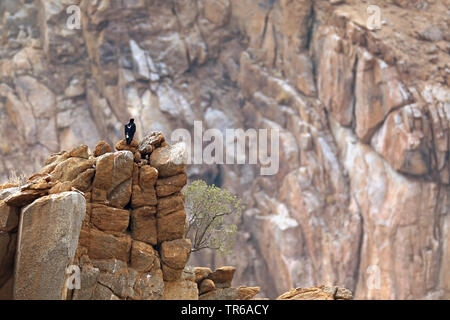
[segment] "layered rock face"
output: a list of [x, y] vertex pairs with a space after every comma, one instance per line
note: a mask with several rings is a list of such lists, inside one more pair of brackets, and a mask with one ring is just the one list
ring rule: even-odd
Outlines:
[[[233, 255], [224, 259], [211, 251], [191, 257], [193, 264], [210, 266], [237, 265], [234, 284], [261, 285], [261, 295], [274, 298], [293, 287], [309, 287], [320, 284], [350, 288], [357, 298], [409, 299], [414, 298], [450, 298], [449, 251], [450, 170], [449, 159], [449, 67], [448, 16], [445, 2], [422, 0], [370, 1], [380, 9], [380, 29], [372, 32], [366, 27], [368, 3], [358, 1], [262, 0], [96, 1], [4, 1], [0, 2], [2, 42], [0, 53], [0, 135], [16, 141], [0, 140], [0, 179], [7, 180], [9, 171], [19, 167], [29, 173], [39, 169], [49, 154], [85, 143], [93, 150], [100, 138], [115, 143], [129, 117], [136, 118], [139, 139], [152, 130], [160, 130], [167, 136], [176, 128], [192, 129], [194, 120], [202, 120], [205, 128], [280, 128], [280, 169], [275, 176], [261, 176], [256, 165], [198, 165], [188, 168], [188, 178], [202, 178], [242, 195], [247, 208], [239, 222], [238, 240]], [[83, 225], [80, 244], [93, 237], [117, 248], [106, 252], [84, 245], [95, 254], [125, 257], [125, 252], [132, 251], [134, 241], [159, 247], [158, 228], [164, 231], [163, 242], [178, 236], [166, 229], [166, 215], [181, 218], [182, 210], [158, 215], [158, 210], [180, 203], [176, 191], [186, 178], [168, 168], [171, 178], [141, 168], [136, 175], [135, 155], [125, 150], [113, 156], [101, 156], [104, 145], [95, 149], [106, 174], [118, 163], [124, 171], [113, 180], [94, 180], [89, 202], [92, 233]], [[72, 177], [61, 175], [55, 190], [69, 191], [67, 183], [82, 173], [77, 190], [92, 173], [90, 158], [79, 161]], [[0, 229], [0, 251], [9, 252], [17, 231], [13, 217], [8, 228]], [[80, 29], [68, 29], [66, 7], [72, 4], [79, 5], [81, 16]], [[128, 208], [132, 238], [123, 237], [127, 216], [122, 206], [130, 193], [132, 208]], [[41, 197], [39, 188], [23, 191], [18, 201], [32, 201]], [[162, 265], [161, 272], [189, 279], [171, 262]], [[151, 228], [156, 224], [156, 236], [142, 235], [140, 227]], [[112, 297], [109, 286], [99, 287], [100, 295]], [[94, 268], [109, 273], [87, 261], [86, 278]], [[10, 279], [11, 272], [1, 268], [0, 279]], [[158, 204], [158, 193], [167, 200]], [[203, 291], [213, 285], [206, 280]]]
[[[185, 266], [191, 254], [191, 241], [184, 238], [186, 219], [184, 197], [180, 192], [187, 180], [185, 158], [180, 147], [168, 145], [161, 133], [152, 133], [139, 144], [134, 139], [129, 146], [122, 140], [116, 144], [116, 153], [104, 140], [97, 145], [92, 155], [85, 144], [70, 151], [52, 155], [40, 172], [30, 177], [25, 184], [19, 187], [1, 186], [0, 212], [2, 231], [0, 258], [1, 266], [0, 291], [2, 299], [89, 300], [116, 300], [199, 299], [199, 291], [206, 292], [200, 283], [196, 270]], [[224, 267], [205, 275], [214, 285], [206, 291], [221, 297], [221, 291], [227, 289], [227, 299], [251, 299], [259, 292], [259, 288], [231, 288], [231, 281], [235, 270], [231, 267]]]

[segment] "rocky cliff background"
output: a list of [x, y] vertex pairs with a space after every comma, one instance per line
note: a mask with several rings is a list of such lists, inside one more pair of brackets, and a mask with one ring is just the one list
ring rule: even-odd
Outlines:
[[[450, 194], [449, 133], [450, 115], [449, 0], [340, 1], [332, 0], [105, 0], [1, 0], [0, 8], [0, 183], [8, 180], [13, 170], [30, 174], [41, 167], [50, 154], [86, 143], [92, 150], [100, 139], [111, 144], [122, 137], [122, 125], [132, 117], [136, 119], [138, 140], [150, 131], [159, 130], [167, 136], [176, 128], [192, 129], [194, 120], [200, 120], [209, 128], [280, 128], [280, 170], [276, 176], [260, 176], [258, 167], [250, 165], [193, 165], [188, 168], [189, 179], [201, 178], [241, 195], [247, 207], [239, 222], [238, 240], [233, 255], [223, 258], [212, 252], [204, 252], [191, 257], [190, 264], [214, 267], [227, 264], [237, 266], [234, 283], [261, 286], [261, 296], [274, 297], [294, 287], [309, 287], [320, 284], [337, 285], [351, 289], [357, 299], [375, 299], [450, 298]], [[367, 6], [377, 4], [381, 10], [382, 28], [373, 32], [366, 28]], [[81, 29], [69, 30], [66, 26], [68, 15], [65, 9], [73, 3], [81, 8]], [[375, 274], [380, 274], [378, 286], [371, 285]]]

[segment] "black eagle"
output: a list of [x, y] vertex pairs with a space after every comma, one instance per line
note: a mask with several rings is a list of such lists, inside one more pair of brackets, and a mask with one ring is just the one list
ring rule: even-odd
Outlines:
[[125, 134], [126, 144], [129, 145], [130, 145], [134, 137], [136, 130], [136, 126], [134, 122], [134, 119], [130, 119], [130, 122], [126, 125], [125, 126]]

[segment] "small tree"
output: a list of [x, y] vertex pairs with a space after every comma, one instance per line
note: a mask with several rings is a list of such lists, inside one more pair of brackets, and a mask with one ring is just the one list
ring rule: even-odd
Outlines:
[[208, 186], [203, 180], [196, 180], [186, 187], [183, 192], [185, 196], [185, 203], [187, 214], [187, 224], [185, 237], [191, 239], [192, 245], [192, 252], [207, 248], [218, 250], [222, 255], [229, 254], [235, 242], [235, 236], [237, 228], [235, 224], [230, 223], [226, 224], [225, 218], [237, 217], [241, 214], [243, 207], [239, 198], [228, 191], [212, 185]]

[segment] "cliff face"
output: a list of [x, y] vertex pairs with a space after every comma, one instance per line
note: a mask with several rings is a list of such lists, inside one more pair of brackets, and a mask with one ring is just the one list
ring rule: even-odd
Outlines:
[[[259, 176], [259, 167], [248, 165], [198, 165], [189, 167], [188, 178], [200, 177], [242, 195], [247, 208], [240, 221], [238, 239], [233, 255], [225, 259], [208, 252], [192, 257], [192, 263], [200, 265], [236, 264], [235, 284], [261, 285], [263, 296], [275, 297], [293, 287], [306, 287], [321, 284], [338, 285], [351, 289], [357, 298], [450, 298], [449, 250], [450, 170], [449, 158], [450, 78], [448, 2], [419, 0], [371, 1], [381, 9], [381, 29], [375, 32], [366, 29], [368, 4], [360, 1], [257, 0], [97, 1], [7, 1], [1, 1], [0, 97], [0, 180], [7, 180], [9, 170], [20, 168], [29, 173], [41, 167], [49, 154], [86, 143], [92, 150], [99, 139], [115, 142], [122, 133], [122, 125], [131, 117], [136, 118], [138, 139], [151, 130], [160, 130], [168, 136], [176, 128], [193, 129], [193, 120], [202, 120], [206, 128], [280, 128], [280, 171], [274, 176]], [[81, 10], [81, 29], [67, 30], [66, 6], [77, 4]]]

